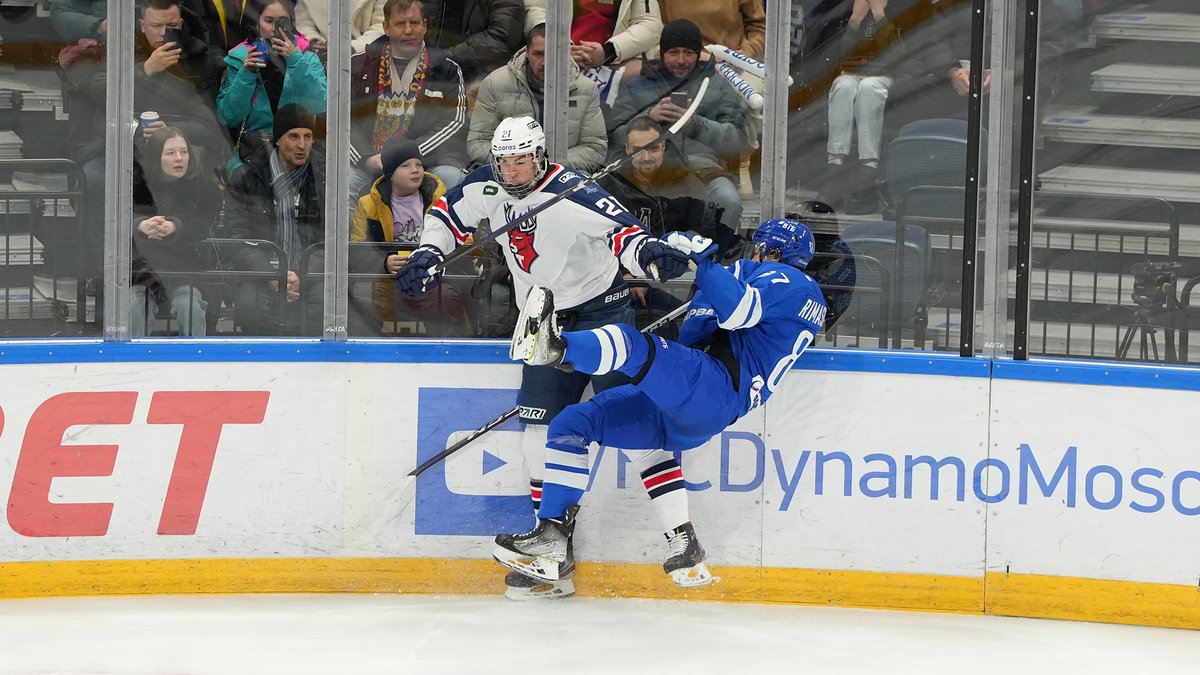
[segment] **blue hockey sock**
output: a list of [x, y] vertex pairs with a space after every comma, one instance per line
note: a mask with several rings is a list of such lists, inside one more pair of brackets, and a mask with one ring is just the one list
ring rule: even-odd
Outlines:
[[587, 486], [589, 477], [588, 460], [588, 443], [582, 437], [567, 437], [550, 440], [546, 446], [546, 459], [544, 480], [542, 486], [541, 502], [538, 514], [538, 518], [562, 518], [568, 506], [579, 503]]
[[645, 338], [634, 328], [621, 324], [610, 324], [594, 330], [562, 333], [567, 343], [567, 347], [565, 360], [577, 370], [588, 373], [601, 375], [617, 370], [633, 375], [637, 373], [646, 359], [649, 351]]

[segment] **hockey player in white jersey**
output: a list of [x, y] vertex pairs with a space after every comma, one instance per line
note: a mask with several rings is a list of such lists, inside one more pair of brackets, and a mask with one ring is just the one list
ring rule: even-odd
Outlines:
[[[818, 284], [802, 271], [814, 254], [814, 239], [806, 226], [794, 220], [778, 219], [763, 223], [754, 233], [755, 255], [725, 268], [708, 258], [716, 248], [709, 239], [675, 232], [663, 239], [689, 253], [697, 263], [696, 292], [676, 342], [640, 333], [630, 325], [612, 324], [592, 330], [562, 332], [551, 309], [554, 302], [551, 290], [535, 287], [526, 300], [512, 340], [510, 356], [527, 364], [553, 365], [596, 374], [622, 372], [632, 377], [632, 383], [601, 392], [587, 401], [567, 407], [549, 424], [542, 498], [536, 528], [525, 534], [498, 534], [493, 557], [504, 566], [541, 579], [555, 580], [561, 569], [574, 567], [572, 540], [576, 508], [588, 483], [589, 443], [626, 448], [677, 451], [698, 447], [754, 408], [766, 402], [824, 325], [826, 306]], [[664, 568], [676, 584], [687, 588], [712, 582], [703, 551], [690, 521], [669, 537], [672, 553]]]
[[[512, 273], [516, 297], [524, 298], [534, 286], [550, 288], [554, 295], [549, 311], [557, 314], [557, 321], [584, 331], [615, 322], [634, 323], [634, 313], [620, 267], [656, 280], [673, 279], [688, 270], [688, 255], [645, 233], [641, 223], [601, 187], [590, 184], [551, 206], [497, 239]], [[543, 129], [532, 117], [505, 118], [494, 132], [491, 163], [472, 172], [428, 211], [420, 244], [396, 275], [397, 287], [406, 296], [420, 295], [437, 284], [441, 274], [427, 272], [453, 250], [466, 242], [480, 219], [487, 217], [495, 228], [513, 220], [587, 179], [576, 171], [547, 161]], [[519, 400], [521, 421], [526, 425], [522, 440], [535, 513], [540, 505], [547, 424], [564, 408], [579, 401], [589, 381], [596, 393], [628, 382], [628, 376], [616, 371], [598, 376], [533, 365], [524, 366]], [[640, 474], [664, 529], [671, 529], [688, 520], [686, 495], [681, 469], [673, 456], [660, 450], [629, 453]], [[506, 576], [508, 598], [569, 597], [575, 590], [570, 578], [573, 567], [564, 566], [552, 581], [539, 580], [514, 572]]]

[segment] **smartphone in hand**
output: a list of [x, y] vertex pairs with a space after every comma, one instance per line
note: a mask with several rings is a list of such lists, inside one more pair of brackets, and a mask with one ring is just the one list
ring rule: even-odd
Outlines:
[[673, 91], [670, 95], [670, 99], [671, 103], [681, 108], [687, 108], [688, 104], [689, 94], [685, 91]]
[[275, 20], [275, 37], [288, 42], [295, 42], [295, 29], [290, 18], [286, 16], [282, 16]]
[[167, 27], [164, 32], [164, 43], [174, 43], [177, 48], [183, 48], [183, 30], [180, 28]]

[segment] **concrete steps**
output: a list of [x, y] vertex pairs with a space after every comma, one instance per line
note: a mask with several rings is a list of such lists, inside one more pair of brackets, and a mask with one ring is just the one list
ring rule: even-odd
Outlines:
[[1131, 12], [1106, 14], [1096, 17], [1092, 26], [1092, 35], [1097, 38], [1194, 43], [1200, 42], [1200, 15], [1182, 13], [1129, 11]]
[[1043, 119], [1041, 130], [1047, 139], [1064, 142], [1196, 150], [1200, 148], [1200, 120], [1154, 118], [1096, 113], [1086, 108], [1064, 108], [1053, 111]]
[[1127, 63], [1115, 63], [1092, 72], [1092, 90], [1100, 92], [1152, 94], [1159, 95], [1171, 95], [1200, 96], [1200, 68], [1187, 66]]
[[1164, 199], [1177, 202], [1200, 203], [1200, 173], [1193, 172], [1122, 168], [1065, 164], [1045, 171], [1039, 175], [1041, 189], [1047, 191], [1086, 194], [1129, 196]]

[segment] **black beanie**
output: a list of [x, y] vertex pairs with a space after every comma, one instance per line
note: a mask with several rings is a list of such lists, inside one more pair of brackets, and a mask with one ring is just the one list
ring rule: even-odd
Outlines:
[[663, 27], [660, 39], [660, 55], [674, 48], [680, 47], [700, 53], [703, 49], [701, 33], [696, 24], [689, 19], [681, 18], [670, 22]]
[[273, 119], [273, 129], [272, 142], [277, 146], [279, 138], [292, 129], [299, 128], [307, 128], [315, 133], [317, 127], [315, 115], [299, 104], [291, 103], [280, 107], [276, 112]]
[[386, 142], [381, 151], [381, 159], [384, 176], [390, 176], [401, 164], [414, 157], [424, 161], [417, 144], [405, 137], [393, 137]]

